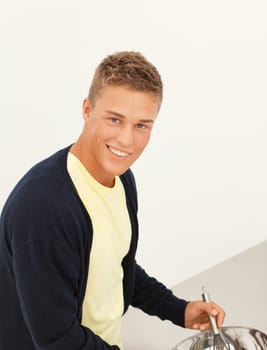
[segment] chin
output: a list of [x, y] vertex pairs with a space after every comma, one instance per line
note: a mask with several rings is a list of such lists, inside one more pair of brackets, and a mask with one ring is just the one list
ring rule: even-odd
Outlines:
[[113, 176], [120, 176], [124, 174], [129, 168], [130, 167], [125, 167], [121, 169], [117, 169], [117, 170], [113, 172]]

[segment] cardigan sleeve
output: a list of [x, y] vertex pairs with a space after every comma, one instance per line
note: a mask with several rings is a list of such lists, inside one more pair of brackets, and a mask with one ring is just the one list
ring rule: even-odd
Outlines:
[[157, 316], [162, 320], [168, 320], [172, 322], [177, 325], [184, 327], [184, 319], [185, 309], [188, 303], [188, 301], [179, 298], [174, 295], [171, 290], [170, 290], [161, 283], [154, 278], [149, 276], [142, 267], [136, 264], [135, 269], [135, 282], [133, 299], [131, 304], [135, 307], [140, 309], [146, 313], [150, 315]]

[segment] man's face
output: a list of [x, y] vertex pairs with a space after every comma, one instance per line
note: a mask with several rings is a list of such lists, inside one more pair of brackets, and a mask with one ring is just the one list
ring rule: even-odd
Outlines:
[[123, 174], [134, 162], [139, 157], [146, 146], [149, 140], [153, 124], [157, 116], [159, 105], [155, 97], [149, 93], [131, 90], [124, 87], [114, 86], [107, 86], [101, 92], [97, 98], [93, 107], [88, 99], [84, 99], [83, 109], [83, 113], [85, 124], [80, 140], [81, 144], [80, 152], [78, 156], [92, 176], [99, 182], [106, 186], [112, 186], [114, 182], [114, 176]]

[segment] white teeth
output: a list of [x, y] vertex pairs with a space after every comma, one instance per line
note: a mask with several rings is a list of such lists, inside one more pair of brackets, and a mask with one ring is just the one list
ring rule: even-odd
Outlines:
[[126, 153], [115, 149], [109, 146], [110, 151], [114, 154], [120, 157], [124, 157], [129, 155], [129, 153]]

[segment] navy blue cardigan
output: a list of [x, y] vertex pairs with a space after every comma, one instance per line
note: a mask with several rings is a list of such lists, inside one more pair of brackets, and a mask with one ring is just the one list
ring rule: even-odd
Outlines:
[[[81, 325], [82, 304], [85, 293], [93, 232], [90, 218], [78, 195], [66, 169], [67, 157], [69, 146], [34, 166], [20, 181], [11, 193], [2, 211], [0, 228], [0, 350], [97, 350], [118, 349], [118, 347], [109, 345], [87, 328]], [[134, 178], [130, 170], [120, 177], [125, 189], [127, 205], [132, 227], [132, 234], [130, 248], [122, 263], [124, 272], [123, 286], [124, 296], [124, 313], [130, 304], [141, 309], [148, 314], [167, 319], [180, 326], [184, 326], [184, 313], [187, 302], [174, 296], [170, 290], [153, 278], [148, 276], [135, 260], [138, 237], [137, 204], [137, 196]]]

